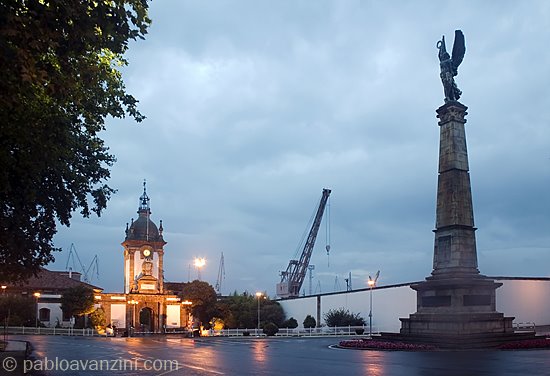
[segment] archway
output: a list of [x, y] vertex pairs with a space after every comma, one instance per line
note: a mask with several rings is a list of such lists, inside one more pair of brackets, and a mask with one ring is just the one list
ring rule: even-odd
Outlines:
[[152, 332], [154, 331], [153, 318], [153, 313], [152, 309], [148, 307], [145, 307], [140, 310], [139, 315], [140, 331], [148, 332]]

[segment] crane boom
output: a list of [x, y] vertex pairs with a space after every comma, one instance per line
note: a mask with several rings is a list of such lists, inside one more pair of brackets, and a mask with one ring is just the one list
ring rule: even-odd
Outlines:
[[219, 266], [218, 275], [215, 287], [216, 292], [218, 296], [221, 296], [222, 282], [225, 278], [224, 256], [222, 251]]
[[298, 297], [307, 272], [309, 263], [313, 250], [320, 225], [331, 190], [329, 189], [323, 189], [322, 195], [313, 223], [299, 260], [290, 260], [289, 264], [285, 272], [281, 272], [281, 282], [277, 284], [277, 295], [282, 298], [294, 297]]

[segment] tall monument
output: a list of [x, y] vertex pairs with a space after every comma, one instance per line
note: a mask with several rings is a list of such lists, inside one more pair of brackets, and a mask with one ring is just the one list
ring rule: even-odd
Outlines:
[[506, 336], [513, 332], [512, 323], [513, 317], [507, 317], [496, 311], [496, 289], [502, 285], [481, 274], [478, 269], [473, 209], [465, 131], [467, 107], [458, 102], [461, 93], [454, 80], [465, 52], [464, 35], [457, 29], [451, 57], [446, 50], [444, 37], [438, 43], [441, 75], [445, 96], [445, 104], [436, 110], [440, 132], [439, 163], [433, 267], [431, 275], [424, 281], [411, 286], [417, 293], [417, 311], [406, 318], [402, 318], [400, 334], [406, 338], [436, 338], [441, 342], [451, 343], [458, 339], [465, 340], [475, 338], [482, 342], [486, 339]]

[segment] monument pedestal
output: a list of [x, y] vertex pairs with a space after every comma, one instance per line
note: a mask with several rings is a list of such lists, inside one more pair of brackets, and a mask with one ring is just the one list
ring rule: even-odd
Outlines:
[[400, 318], [402, 325], [400, 333], [405, 335], [409, 334], [434, 335], [467, 335], [488, 333], [513, 333], [512, 325], [513, 317], [507, 317], [496, 311], [495, 289], [503, 285], [485, 277], [479, 275], [471, 278], [460, 277], [456, 278], [429, 278], [425, 281], [411, 286], [417, 293], [417, 312], [406, 318]]

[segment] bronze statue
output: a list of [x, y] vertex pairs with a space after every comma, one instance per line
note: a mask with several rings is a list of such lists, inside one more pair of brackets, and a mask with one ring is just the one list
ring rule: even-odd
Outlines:
[[445, 38], [443, 35], [442, 40], [438, 41], [436, 46], [439, 50], [440, 67], [441, 71], [440, 75], [444, 89], [445, 97], [445, 102], [452, 101], [458, 101], [462, 93], [458, 88], [454, 80], [454, 76], [458, 75], [458, 67], [462, 62], [465, 52], [465, 41], [464, 36], [461, 30], [456, 30], [455, 35], [452, 54], [452, 58], [446, 50], [445, 42]]

